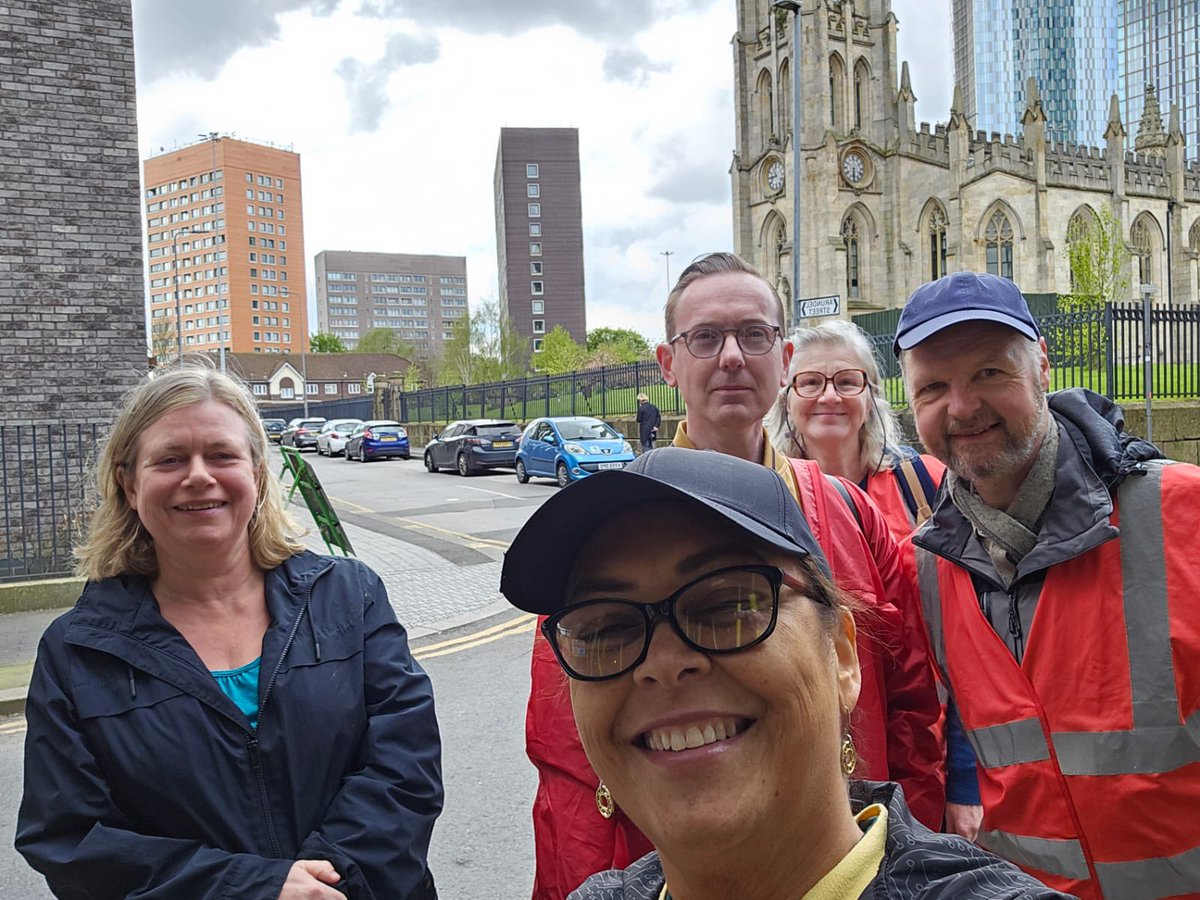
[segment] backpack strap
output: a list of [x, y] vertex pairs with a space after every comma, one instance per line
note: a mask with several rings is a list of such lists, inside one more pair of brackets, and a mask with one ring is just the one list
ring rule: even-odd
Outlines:
[[893, 470], [903, 497], [917, 527], [922, 525], [932, 514], [932, 503], [938, 489], [923, 461], [916, 455], [904, 457]]
[[821, 480], [825, 481], [840, 495], [861, 531], [863, 527], [861, 515], [849, 491], [841, 479], [821, 472], [816, 462], [808, 459], [788, 458], [797, 483], [797, 499], [803, 510], [815, 537], [823, 544], [825, 525], [825, 513], [824, 500], [829, 488], [821, 488]]
[[829, 474], [825, 475], [829, 482], [840, 495], [845, 503], [849, 508], [861, 532], [863, 529], [863, 522], [860, 512], [849, 491], [841, 479]]

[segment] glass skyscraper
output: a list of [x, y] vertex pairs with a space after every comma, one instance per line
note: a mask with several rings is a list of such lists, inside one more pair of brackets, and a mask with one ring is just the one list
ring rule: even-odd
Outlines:
[[[1047, 139], [1091, 145], [1101, 144], [1108, 117], [1109, 96], [1120, 89], [1118, 39], [1121, 0], [953, 0], [956, 82], [961, 86], [964, 111], [973, 129], [1018, 134], [1026, 102], [1026, 79], [1035, 76], [1047, 121]], [[1148, 0], [1143, 5], [1157, 7], [1173, 4]]]
[[1179, 104], [1180, 126], [1186, 140], [1186, 156], [1191, 159], [1200, 158], [1200, 0], [1122, 0], [1119, 57], [1121, 81], [1120, 95], [1122, 116], [1132, 141], [1141, 117], [1146, 84], [1153, 84], [1156, 89], [1165, 126], [1171, 103]]

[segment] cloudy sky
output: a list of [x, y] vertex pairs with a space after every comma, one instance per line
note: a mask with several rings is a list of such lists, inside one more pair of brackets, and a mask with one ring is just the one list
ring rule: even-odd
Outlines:
[[[630, 327], [659, 340], [669, 258], [672, 273], [701, 253], [733, 246], [729, 168], [734, 141], [731, 38], [736, 28], [735, 0], [134, 0], [140, 142], [143, 157], [192, 142], [209, 131], [288, 146], [301, 154], [308, 277], [311, 297], [313, 255], [326, 249], [466, 255], [471, 304], [497, 296], [492, 179], [500, 127], [579, 127], [588, 326]], [[946, 120], [953, 76], [948, 0], [892, 0], [899, 25], [900, 58], [909, 60], [919, 120]]]

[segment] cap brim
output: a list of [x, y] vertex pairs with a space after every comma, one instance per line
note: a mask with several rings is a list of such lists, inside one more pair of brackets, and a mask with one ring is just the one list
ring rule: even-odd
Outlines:
[[[566, 584], [581, 549], [605, 521], [619, 512], [637, 505], [673, 501], [694, 508], [712, 510], [748, 536], [790, 555], [807, 557], [809, 550], [783, 534], [775, 531], [733, 509], [638, 473], [615, 470], [596, 473], [563, 489], [539, 508], [520, 531], [505, 554], [500, 589], [509, 602], [523, 611], [544, 615], [552, 614], [566, 605]], [[641, 540], [640, 536], [631, 534], [630, 541]]]
[[893, 348], [894, 352], [909, 349], [947, 327], [971, 321], [991, 321], [1006, 325], [1016, 330], [1028, 339], [1036, 341], [1040, 336], [1039, 332], [1028, 323], [1002, 312], [990, 310], [959, 309], [952, 312], [941, 315], [920, 324], [897, 336]]

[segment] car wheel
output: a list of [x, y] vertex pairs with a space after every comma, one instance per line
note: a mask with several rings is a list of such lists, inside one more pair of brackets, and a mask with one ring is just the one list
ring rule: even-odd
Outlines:
[[433, 473], [438, 473], [438, 468], [434, 463], [431, 452], [425, 452], [423, 459], [424, 465], [428, 472]]
[[362, 444], [360, 444], [358, 458], [360, 462], [365, 464], [368, 460], [365, 450], [365, 442]]
[[559, 487], [566, 487], [571, 481], [568, 469], [564, 462], [559, 461], [556, 467], [556, 476]]
[[529, 476], [523, 460], [518, 459], [515, 464], [516, 480], [523, 485], [529, 481]]
[[459, 475], [463, 477], [468, 477], [474, 474], [472, 470], [465, 454], [460, 453], [457, 458], [457, 470]]
[[411, 459], [411, 454], [405, 454], [400, 457], [400, 458], [406, 461]]

